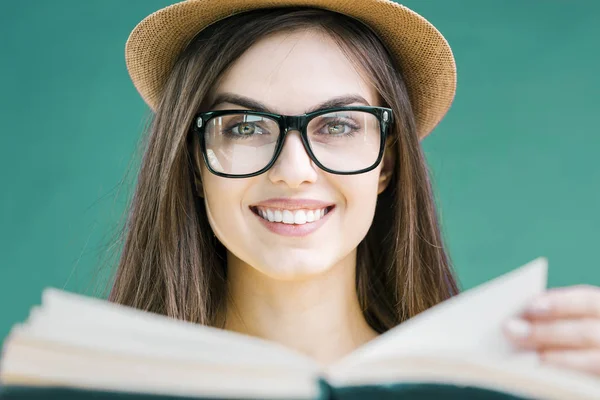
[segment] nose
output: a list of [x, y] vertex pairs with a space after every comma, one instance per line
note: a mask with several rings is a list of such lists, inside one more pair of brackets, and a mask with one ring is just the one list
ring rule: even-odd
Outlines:
[[312, 183], [316, 181], [317, 177], [317, 167], [311, 159], [303, 145], [299, 131], [295, 130], [289, 130], [285, 138], [282, 150], [273, 166], [269, 169], [268, 174], [269, 179], [275, 184], [283, 182], [291, 188], [297, 188], [304, 183]]

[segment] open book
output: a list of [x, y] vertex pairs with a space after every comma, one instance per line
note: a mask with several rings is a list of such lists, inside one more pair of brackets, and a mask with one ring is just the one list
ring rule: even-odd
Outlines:
[[546, 288], [547, 260], [540, 258], [520, 268], [452, 298], [418, 315], [363, 346], [333, 365], [323, 369], [306, 357], [277, 344], [241, 334], [189, 323], [54, 289], [44, 291], [41, 306], [33, 309], [27, 321], [14, 327], [5, 342], [0, 367], [0, 398], [49, 398], [48, 394], [63, 390], [70, 393], [69, 398], [106, 398], [129, 393], [132, 398], [153, 395], [160, 397], [337, 399], [370, 397], [387, 398], [471, 398], [482, 398], [487, 393], [493, 398], [600, 399], [600, 379], [587, 375], [541, 365], [534, 354], [515, 350], [502, 335], [501, 326], [506, 319], [516, 314], [536, 295]]

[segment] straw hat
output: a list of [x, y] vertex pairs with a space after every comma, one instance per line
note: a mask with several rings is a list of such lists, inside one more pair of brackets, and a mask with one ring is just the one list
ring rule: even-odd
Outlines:
[[212, 23], [237, 13], [261, 8], [284, 7], [310, 7], [331, 10], [357, 19], [370, 26], [380, 37], [401, 67], [416, 118], [419, 138], [427, 136], [444, 116], [452, 103], [456, 87], [456, 68], [452, 51], [444, 37], [434, 26], [421, 16], [408, 8], [388, 0], [187, 0], [168, 6], [149, 15], [136, 26], [127, 40], [125, 52], [127, 69], [134, 84], [146, 103], [155, 110], [166, 80], [179, 54], [197, 33]]

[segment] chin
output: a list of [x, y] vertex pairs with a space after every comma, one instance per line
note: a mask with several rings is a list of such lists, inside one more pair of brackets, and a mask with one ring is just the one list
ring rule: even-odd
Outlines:
[[289, 255], [285, 259], [273, 260], [263, 263], [259, 271], [273, 279], [290, 281], [297, 280], [305, 280], [322, 274], [332, 268], [332, 263], [313, 259], [305, 260]]

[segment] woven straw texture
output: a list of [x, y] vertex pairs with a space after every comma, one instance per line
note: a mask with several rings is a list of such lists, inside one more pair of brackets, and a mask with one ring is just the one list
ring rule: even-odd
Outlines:
[[136, 88], [146, 103], [155, 111], [163, 87], [177, 57], [195, 35], [207, 26], [221, 19], [240, 12], [260, 8], [301, 6], [327, 9], [351, 16], [369, 25], [380, 37], [395, 57], [403, 72], [416, 118], [418, 134], [421, 139], [429, 134], [445, 115], [453, 100], [456, 87], [456, 68], [452, 51], [442, 34], [430, 23], [412, 10], [388, 0], [187, 0], [168, 6], [148, 16], [137, 25], [131, 33], [126, 43], [125, 54], [127, 69]]

